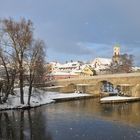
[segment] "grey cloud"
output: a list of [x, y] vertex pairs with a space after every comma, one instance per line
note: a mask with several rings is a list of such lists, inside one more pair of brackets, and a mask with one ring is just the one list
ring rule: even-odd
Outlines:
[[[14, 18], [18, 19], [23, 16], [30, 19], [34, 22], [35, 30], [35, 36], [43, 38], [45, 40], [48, 47], [48, 56], [51, 55], [51, 61], [54, 58], [62, 59], [66, 59], [66, 55], [70, 59], [73, 57], [81, 58], [82, 56], [88, 59], [98, 56], [106, 57], [112, 55], [112, 45], [117, 42], [121, 44], [123, 53], [125, 52], [132, 53], [137, 56], [135, 58], [136, 63], [140, 65], [140, 63], [137, 59], [139, 58], [139, 54], [140, 46], [139, 48], [140, 26], [140, 17], [139, 19], [140, 8], [139, 10], [140, 1], [136, 0], [131, 1], [125, 0], [68, 0], [70, 1], [62, 0], [14, 0], [0, 0], [0, 8], [1, 10], [0, 17], [7, 17], [11, 16]], [[81, 45], [76, 43], [81, 42]], [[95, 45], [89, 45], [90, 43]]]

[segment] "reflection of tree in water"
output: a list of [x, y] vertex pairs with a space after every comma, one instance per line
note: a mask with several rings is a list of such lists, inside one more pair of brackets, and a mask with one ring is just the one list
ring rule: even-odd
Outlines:
[[0, 113], [0, 138], [2, 138], [2, 124], [1, 126], [2, 123], [2, 119], [1, 121], [2, 115], [2, 113]]
[[29, 127], [30, 132], [31, 136], [30, 134], [30, 139], [35, 140], [52, 140], [51, 134], [47, 131], [46, 127], [46, 123], [45, 119], [46, 119], [44, 115], [43, 117], [42, 111], [41, 111], [37, 109], [33, 110], [35, 111], [29, 111], [27, 112], [28, 114], [29, 125], [30, 129]]
[[43, 116], [40, 111], [35, 110], [31, 111], [31, 110], [26, 111], [20, 110], [22, 111], [5, 112], [1, 112], [0, 115], [0, 139], [5, 140], [52, 140], [52, 136], [51, 135], [47, 130], [46, 125], [46, 121], [44, 117]]
[[13, 124], [14, 126], [13, 122], [10, 121], [12, 120], [10, 120], [7, 112], [2, 112], [4, 113], [0, 113], [0, 139], [9, 140], [14, 140], [12, 139], [16, 140], [16, 132], [14, 131]]

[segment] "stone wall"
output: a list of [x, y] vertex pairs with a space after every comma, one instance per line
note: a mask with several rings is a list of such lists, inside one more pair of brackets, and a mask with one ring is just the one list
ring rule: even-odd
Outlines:
[[59, 91], [66, 92], [73, 92], [76, 88], [77, 90], [77, 85], [80, 84], [91, 85], [89, 86], [81, 87], [81, 90], [85, 90], [82, 92], [99, 95], [100, 93], [100, 89], [102, 81], [107, 81], [111, 83], [115, 86], [123, 84], [133, 85], [133, 88], [130, 88], [131, 91], [127, 91], [129, 95], [136, 96], [140, 96], [140, 85], [139, 87], [140, 81], [140, 73], [128, 73], [124, 74], [117, 74], [103, 75], [95, 76], [80, 78], [64, 79], [62, 80], [52, 81], [46, 84], [60, 86], [65, 86], [65, 88], [61, 88], [61, 90]]
[[132, 90], [132, 96], [139, 97], [140, 97], [140, 84], [138, 84], [134, 86]]
[[66, 93], [71, 93], [75, 92], [76, 88], [76, 85], [74, 84], [68, 84], [70, 85], [66, 85], [65, 87], [60, 88], [59, 92]]

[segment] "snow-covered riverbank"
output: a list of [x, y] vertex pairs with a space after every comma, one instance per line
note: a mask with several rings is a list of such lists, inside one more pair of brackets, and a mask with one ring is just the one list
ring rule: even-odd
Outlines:
[[140, 97], [131, 97], [117, 96], [112, 96], [108, 97], [105, 97], [100, 99], [100, 102], [103, 103], [113, 103], [126, 102], [136, 101], [140, 101]]
[[[56, 92], [47, 92], [42, 90], [36, 89], [34, 89], [33, 92], [31, 99], [31, 102], [30, 107], [35, 107], [40, 106], [45, 104], [54, 103], [55, 101], [55, 99], [64, 99], [82, 97], [87, 97], [91, 95], [87, 94], [83, 94], [75, 93], [64, 94]], [[4, 104], [0, 104], [0, 110], [17, 109], [24, 108], [28, 107], [27, 103], [28, 95], [28, 87], [25, 87], [24, 90], [24, 99], [25, 103], [24, 105], [20, 104], [20, 98], [19, 89], [15, 89], [15, 93], [17, 94], [13, 95], [10, 95], [7, 101], [8, 102]]]

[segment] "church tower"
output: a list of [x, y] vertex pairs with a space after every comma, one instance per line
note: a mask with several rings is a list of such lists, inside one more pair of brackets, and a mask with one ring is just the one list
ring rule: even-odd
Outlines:
[[114, 46], [113, 51], [113, 61], [117, 63], [119, 63], [120, 55], [120, 46], [118, 44]]

